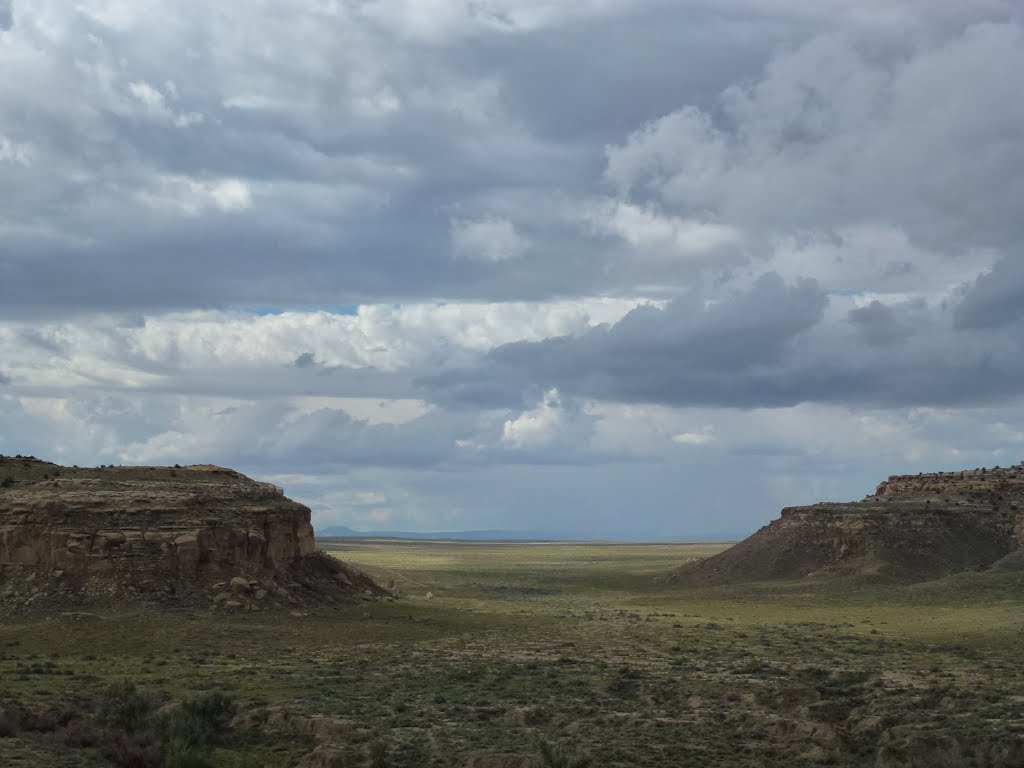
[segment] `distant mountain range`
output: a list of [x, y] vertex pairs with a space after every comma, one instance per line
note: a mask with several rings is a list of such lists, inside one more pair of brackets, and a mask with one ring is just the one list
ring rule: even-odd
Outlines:
[[[344, 525], [334, 525], [315, 530], [317, 537], [393, 538], [405, 539], [438, 540], [498, 541], [503, 540], [528, 541], [572, 541], [603, 540], [609, 537], [576, 535], [546, 531], [522, 531], [499, 529], [459, 531], [443, 531], [421, 532], [375, 530], [369, 531], [358, 531]], [[743, 538], [748, 534], [722, 533], [720, 534], [704, 534], [687, 537], [654, 537], [646, 539], [636, 537], [622, 540], [649, 541], [735, 541]]]
[[575, 538], [564, 535], [538, 532], [503, 530], [498, 529], [486, 530], [417, 532], [376, 530], [370, 531], [358, 531], [342, 525], [336, 525], [316, 530], [316, 536], [327, 537], [394, 538], [411, 539], [446, 540], [564, 540]]

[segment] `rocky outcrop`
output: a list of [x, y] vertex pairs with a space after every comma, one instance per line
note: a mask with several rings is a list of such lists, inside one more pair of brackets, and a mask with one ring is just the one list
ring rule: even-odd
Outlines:
[[23, 605], [70, 597], [137, 596], [161, 600], [208, 599], [215, 605], [248, 609], [276, 604], [299, 605], [309, 600], [332, 599], [346, 592], [381, 591], [367, 576], [316, 549], [308, 508], [287, 498], [278, 486], [253, 480], [233, 470], [207, 465], [164, 467], [63, 467], [30, 457], [0, 457], [0, 605]]
[[847, 503], [825, 503], [782, 509], [781, 517], [730, 549], [706, 560], [684, 565], [668, 576], [669, 581], [692, 584], [713, 584], [832, 575], [884, 575], [908, 580], [933, 578], [960, 571], [1024, 566], [1024, 465], [1010, 467], [889, 477], [862, 501]]

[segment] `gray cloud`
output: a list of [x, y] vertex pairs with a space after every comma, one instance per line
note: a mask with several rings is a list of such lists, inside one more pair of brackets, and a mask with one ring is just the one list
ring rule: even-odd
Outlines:
[[1022, 324], [1007, 327], [997, 334], [955, 328], [955, 310], [945, 305], [930, 307], [918, 301], [893, 305], [875, 301], [833, 319], [825, 315], [826, 296], [812, 280], [785, 285], [776, 274], [763, 276], [750, 290], [705, 306], [700, 296], [675, 300], [662, 309], [641, 307], [610, 327], [600, 327], [579, 335], [505, 345], [487, 354], [478, 365], [421, 378], [419, 383], [435, 402], [462, 407], [518, 407], [550, 386], [575, 396], [616, 402], [739, 408], [786, 407], [809, 402], [896, 408], [1009, 401], [1024, 394], [1024, 363], [1021, 356]]
[[[1024, 66], [1024, 32], [1018, 24], [985, 23], [971, 26], [921, 50], [889, 55], [844, 33], [818, 36], [774, 59], [754, 84], [732, 86], [721, 93], [717, 111], [686, 105], [654, 121], [609, 150], [608, 180], [629, 192], [652, 195], [682, 210], [712, 210], [725, 220], [770, 233], [838, 229], [862, 222], [886, 222], [928, 247], [951, 253], [970, 246], [1003, 248], [1020, 242], [1024, 229], [1017, 213], [1024, 198], [1020, 178], [1024, 163], [1016, 128], [1024, 114], [1005, 73]], [[960, 151], [965, 142], [972, 146], [970, 154]]]
[[309, 368], [317, 366], [317, 362], [314, 353], [306, 351], [300, 354], [294, 361], [293, 365], [298, 368]]
[[881, 346], [898, 343], [914, 333], [914, 312], [921, 314], [927, 310], [920, 301], [908, 306], [893, 307], [874, 299], [870, 304], [849, 311], [848, 318], [857, 327], [866, 343], [872, 346]]
[[[450, 511], [479, 509], [480, 518], [450, 527], [509, 527], [524, 514], [542, 522], [556, 511], [579, 530], [622, 532], [621, 508], [642, 509], [647, 532], [675, 530], [680, 477], [697, 507], [742, 526], [803, 495], [855, 494], [891, 469], [1016, 461], [1024, 381], [1024, 222], [1024, 111], [1014, 76], [1024, 69], [1024, 16], [1019, 3], [893, 0], [714, 0], [584, 0], [571, 4], [524, 0], [477, 3], [337, 3], [291, 0], [223, 18], [201, 2], [33, 2], [0, 2], [4, 76], [0, 80], [0, 416], [4, 450], [73, 461], [219, 461], [261, 473], [308, 473], [310, 499], [345, 499], [349, 484], [367, 483], [366, 499], [403, 500], [405, 520], [428, 528]], [[751, 480], [749, 491], [721, 490], [738, 464]]]
[[1008, 325], [1024, 318], [1024, 264], [1016, 254], [1012, 257], [1005, 256], [989, 271], [981, 275], [969, 286], [956, 310], [957, 327], [969, 329], [989, 329]]
[[[28, 5], [11, 34], [7, 77], [0, 86], [0, 131], [10, 147], [3, 183], [18, 191], [0, 224], [0, 306], [6, 314], [261, 304], [289, 306], [437, 298], [487, 300], [615, 293], [654, 283], [670, 294], [708, 265], [638, 263], [629, 244], [590, 236], [564, 210], [626, 183], [635, 202], [658, 197], [668, 209], [714, 216], [752, 235], [883, 220], [934, 246], [1005, 245], [1020, 236], [1015, 180], [1021, 177], [1014, 139], [1021, 114], [1008, 77], [1021, 57], [1020, 28], [995, 9], [992, 23], [963, 29], [975, 17], [950, 7], [925, 16], [893, 13], [889, 27], [863, 25], [851, 6], [838, 18], [850, 24], [843, 35], [799, 3], [768, 13], [752, 5], [620, 3], [531, 26], [456, 14], [435, 26], [353, 6], [332, 17], [300, 1], [291, 6], [265, 7], [232, 25], [206, 22], [206, 6], [186, 4], [115, 12], [101, 5], [63, 9], [47, 27]], [[520, 258], [473, 265], [450, 258], [450, 221], [490, 216], [508, 220], [525, 239], [541, 245]], [[33, 57], [46, 49], [46, 67]]]
[[736, 294], [709, 305], [700, 294], [674, 300], [662, 309], [648, 306], [635, 309], [612, 327], [599, 327], [579, 336], [504, 345], [489, 354], [484, 372], [452, 373], [422, 380], [443, 402], [450, 398], [474, 404], [517, 401], [521, 394], [549, 386], [584, 397], [633, 402], [739, 404], [754, 397], [752, 390], [760, 389], [762, 398], [775, 399], [782, 394], [766, 387], [776, 375], [785, 353], [799, 335], [820, 322], [828, 299], [818, 284], [807, 279], [788, 286], [772, 272], [759, 278], [749, 292]]

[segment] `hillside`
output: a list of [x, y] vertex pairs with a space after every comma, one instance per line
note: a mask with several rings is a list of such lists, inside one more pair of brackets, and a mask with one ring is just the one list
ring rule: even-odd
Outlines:
[[877, 575], [909, 580], [922, 580], [967, 570], [1015, 567], [1024, 560], [1024, 465], [1010, 467], [892, 476], [878, 486], [875, 492], [859, 502], [825, 503], [782, 509], [781, 517], [729, 549], [713, 557], [681, 566], [667, 577], [669, 581], [697, 585], [835, 575]]
[[0, 608], [8, 609], [111, 598], [174, 602], [253, 610], [273, 606], [299, 606], [311, 601], [332, 601], [350, 592], [378, 589], [368, 577], [317, 550], [308, 508], [287, 498], [279, 487], [251, 479], [233, 470], [207, 465], [164, 467], [64, 467], [31, 457], [0, 457]]

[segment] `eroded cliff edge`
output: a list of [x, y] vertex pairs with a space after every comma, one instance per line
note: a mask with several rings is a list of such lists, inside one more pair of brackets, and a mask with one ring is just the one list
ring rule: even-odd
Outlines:
[[808, 506], [783, 508], [781, 517], [719, 555], [679, 567], [668, 576], [669, 581], [697, 585], [707, 585], [814, 576], [877, 575], [909, 580], [936, 578], [963, 570], [1024, 567], [1024, 464], [1011, 467], [891, 476], [862, 501], [846, 503], [820, 503]]
[[238, 610], [334, 601], [351, 593], [379, 593], [379, 588], [365, 574], [317, 550], [308, 508], [287, 498], [279, 487], [251, 479], [233, 470], [207, 465], [168, 467], [63, 467], [31, 457], [0, 457], [0, 608], [107, 598], [205, 603]]

